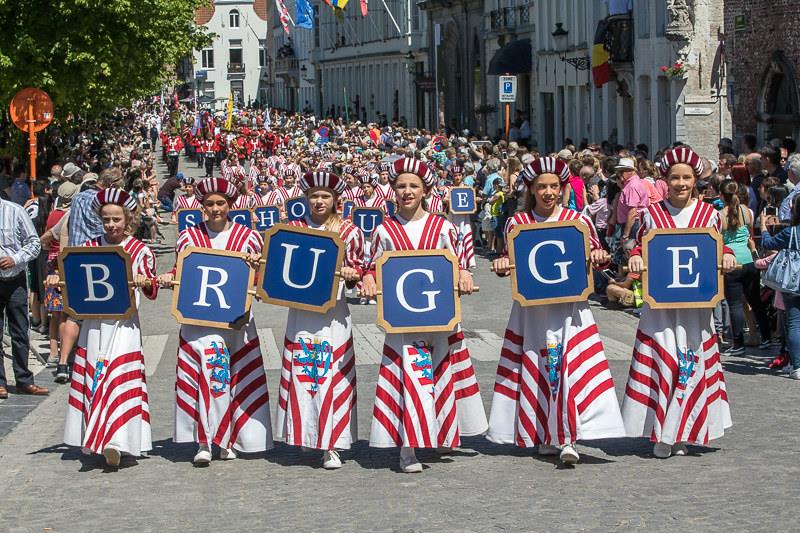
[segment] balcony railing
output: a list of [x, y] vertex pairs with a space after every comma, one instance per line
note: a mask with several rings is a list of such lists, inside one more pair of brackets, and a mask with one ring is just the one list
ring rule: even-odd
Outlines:
[[529, 25], [531, 23], [530, 18], [530, 10], [527, 4], [522, 6], [508, 7], [494, 10], [490, 12], [490, 21], [491, 29], [497, 31], [497, 30], [510, 29]]
[[299, 70], [299, 60], [296, 58], [278, 58], [275, 62], [275, 71], [276, 75], [287, 74], [291, 74], [296, 75]]
[[230, 61], [227, 65], [227, 69], [229, 74], [243, 74], [245, 71], [245, 67], [244, 63], [230, 63]]

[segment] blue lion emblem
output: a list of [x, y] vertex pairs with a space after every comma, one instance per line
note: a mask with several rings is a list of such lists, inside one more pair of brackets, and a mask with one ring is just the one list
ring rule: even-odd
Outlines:
[[221, 350], [216, 342], [212, 342], [212, 348], [206, 350], [206, 355], [210, 356], [207, 362], [207, 367], [211, 370], [210, 377], [211, 385], [210, 389], [211, 393], [214, 397], [218, 397], [225, 393], [231, 381], [230, 366], [230, 355], [228, 349], [223, 344]]
[[684, 389], [688, 383], [689, 380], [694, 373], [697, 359], [693, 350], [687, 348], [682, 351], [679, 348], [678, 353], [679, 370], [678, 381], [680, 388]]
[[312, 342], [312, 340], [305, 341], [301, 338], [298, 342], [302, 349], [302, 353], [295, 354], [295, 366], [299, 366], [301, 370], [300, 382], [305, 382], [310, 384], [309, 391], [313, 394], [319, 391], [319, 386], [323, 384], [332, 367], [333, 349], [331, 345], [328, 341], [322, 341]]
[[558, 343], [557, 345], [548, 347], [546, 351], [547, 361], [548, 379], [550, 386], [552, 396], [556, 396], [558, 392], [560, 385], [561, 372], [563, 357], [562, 343]]

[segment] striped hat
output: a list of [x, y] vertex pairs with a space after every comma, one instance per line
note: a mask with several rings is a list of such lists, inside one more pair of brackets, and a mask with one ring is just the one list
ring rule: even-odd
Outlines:
[[185, 176], [180, 180], [183, 184], [188, 185], [192, 185], [195, 183], [195, 179], [193, 177]]
[[427, 187], [431, 187], [436, 183], [437, 179], [436, 175], [432, 172], [426, 163], [412, 158], [401, 157], [396, 160], [389, 169], [389, 177], [390, 181], [394, 182], [400, 174], [413, 174], [419, 177]]
[[364, 172], [359, 175], [359, 183], [363, 184], [375, 186], [378, 181], [378, 175], [374, 173]]
[[381, 162], [379, 166], [380, 172], [390, 172], [391, 164], [390, 162]]
[[223, 178], [215, 178], [205, 178], [198, 183], [195, 189], [195, 195], [200, 201], [207, 195], [214, 193], [220, 194], [226, 197], [232, 202], [239, 196], [237, 185]]
[[352, 175], [353, 173], [353, 166], [351, 165], [344, 165], [342, 168], [342, 173], [343, 175], [346, 174]]
[[313, 172], [308, 172], [301, 177], [299, 181], [299, 187], [304, 193], [313, 188], [325, 188], [330, 189], [338, 195], [342, 194], [346, 187], [345, 182], [337, 175], [333, 173], [324, 171], [317, 171]]
[[462, 166], [456, 165], [451, 165], [449, 168], [449, 172], [452, 174], [462, 174], [464, 173], [464, 169]]
[[92, 202], [91, 206], [93, 210], [97, 211], [105, 205], [111, 204], [118, 205], [130, 211], [137, 209], [137, 201], [129, 193], [121, 189], [115, 188], [108, 188], [97, 192]]
[[553, 174], [559, 177], [562, 183], [566, 182], [570, 176], [570, 172], [566, 163], [559, 159], [551, 157], [540, 157], [525, 167], [520, 175], [529, 187], [539, 175], [546, 174]]
[[696, 176], [699, 176], [704, 170], [704, 165], [700, 156], [691, 149], [687, 147], [679, 147], [666, 152], [661, 159], [659, 168], [661, 175], [665, 177], [668, 175], [670, 167], [676, 164], [686, 164], [693, 168]]
[[298, 175], [297, 174], [294, 168], [284, 168], [281, 174], [284, 177], [295, 177]]

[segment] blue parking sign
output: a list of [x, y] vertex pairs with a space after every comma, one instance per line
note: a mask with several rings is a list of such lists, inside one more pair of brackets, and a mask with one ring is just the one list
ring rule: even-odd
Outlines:
[[382, 224], [384, 217], [384, 212], [380, 208], [362, 207], [355, 207], [352, 211], [352, 222], [363, 232], [366, 237], [370, 237], [377, 227]]
[[515, 226], [508, 236], [509, 258], [514, 267], [512, 271], [512, 296], [521, 306], [530, 306], [581, 301], [585, 301], [593, 290], [591, 271], [589, 267], [590, 253], [590, 229], [579, 221], [568, 221], [543, 224], [525, 224]]
[[344, 260], [344, 245], [339, 237], [338, 233], [308, 228], [278, 224], [266, 232], [262, 265], [259, 272], [258, 296], [266, 302], [288, 307], [324, 313], [336, 305], [339, 288], [340, 270]]
[[259, 207], [253, 208], [253, 229], [259, 232], [262, 232], [267, 230], [276, 224], [280, 222], [280, 209], [276, 206], [263, 206]]
[[415, 250], [413, 251], [392, 251], [383, 253], [377, 263], [378, 305], [378, 315], [377, 324], [389, 333], [452, 331], [461, 320], [460, 300], [457, 293], [458, 273], [458, 259], [448, 250]]
[[132, 269], [130, 256], [119, 246], [103, 246], [99, 247], [65, 247], [59, 257], [59, 269], [63, 277], [63, 287], [64, 309], [72, 317], [78, 319], [102, 319], [117, 320], [129, 318], [136, 310], [134, 293], [130, 282]]
[[287, 217], [288, 221], [294, 221], [303, 220], [309, 211], [307, 198], [303, 196], [304, 197], [297, 197], [288, 199], [285, 204]]
[[250, 209], [230, 209], [228, 215], [228, 219], [234, 222], [244, 226], [252, 229], [253, 221], [253, 215]]
[[714, 308], [718, 302], [724, 298], [723, 277], [720, 268], [723, 252], [723, 241], [721, 235], [712, 228], [651, 229], [642, 240], [643, 258], [646, 268], [642, 283], [644, 301], [652, 308]]
[[464, 186], [460, 187], [452, 187], [449, 192], [449, 209], [451, 214], [473, 214], [476, 210], [475, 190], [473, 188]]
[[176, 213], [176, 219], [178, 227], [178, 231], [180, 232], [192, 227], [196, 226], [203, 221], [204, 217], [202, 209], [179, 209]]
[[351, 200], [345, 200], [342, 205], [342, 217], [345, 218], [350, 218], [352, 211], [355, 206], [355, 202]]
[[174, 291], [172, 303], [172, 312], [179, 323], [212, 327], [223, 329], [239, 329], [249, 321], [251, 297], [250, 289], [254, 279], [254, 272], [245, 260], [245, 254], [236, 252], [195, 247], [188, 247], [178, 255], [176, 280], [178, 284]]

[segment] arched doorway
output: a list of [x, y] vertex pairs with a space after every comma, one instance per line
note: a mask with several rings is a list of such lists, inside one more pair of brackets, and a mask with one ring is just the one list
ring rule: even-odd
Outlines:
[[800, 93], [798, 93], [798, 80], [794, 67], [781, 50], [774, 52], [763, 76], [759, 95], [757, 120], [758, 138], [764, 142], [774, 138], [792, 137], [800, 140]]

